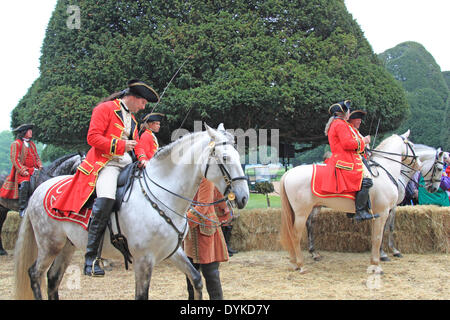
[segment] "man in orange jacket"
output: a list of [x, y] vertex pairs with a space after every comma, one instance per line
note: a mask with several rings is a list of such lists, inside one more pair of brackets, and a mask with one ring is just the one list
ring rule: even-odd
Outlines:
[[144, 109], [147, 102], [157, 102], [159, 98], [158, 94], [151, 87], [139, 80], [129, 80], [127, 89], [115, 93], [98, 104], [93, 110], [86, 142], [92, 147], [88, 152], [84, 161], [80, 164], [76, 173], [70, 184], [54, 203], [52, 209], [64, 212], [79, 212], [95, 190], [97, 197], [93, 207], [91, 220], [89, 224], [87, 250], [86, 248], [84, 274], [92, 276], [104, 276], [104, 270], [99, 266], [97, 254], [114, 203], [117, 184], [117, 179], [122, 169], [133, 161], [130, 153], [134, 153], [141, 167], [145, 166], [148, 160], [143, 149], [138, 147], [139, 138], [137, 124], [134, 113]]
[[[228, 261], [229, 257], [227, 247], [220, 225], [221, 222], [229, 221], [230, 217], [230, 212], [226, 202], [220, 202], [220, 208], [221, 216], [217, 216], [214, 205], [208, 206], [194, 206], [194, 210], [189, 210], [187, 215], [189, 223], [189, 232], [184, 241], [184, 249], [188, 257], [196, 269], [201, 271], [205, 279], [206, 287], [211, 300], [223, 300], [223, 293], [221, 285], [219, 269], [220, 262]], [[194, 200], [203, 203], [211, 203], [223, 198], [223, 195], [215, 188], [214, 184], [207, 179], [203, 178]], [[194, 292], [189, 280], [187, 280], [188, 298], [194, 299]], [[200, 216], [196, 211], [201, 212]]]

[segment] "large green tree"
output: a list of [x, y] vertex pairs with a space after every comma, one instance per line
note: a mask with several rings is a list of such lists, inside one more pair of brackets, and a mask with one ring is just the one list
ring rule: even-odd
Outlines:
[[441, 146], [448, 150], [450, 149], [450, 143], [448, 130], [450, 121], [449, 97], [450, 93], [446, 78], [446, 73], [442, 73], [440, 68], [432, 56], [421, 44], [414, 42], [404, 42], [380, 54], [379, 57], [383, 62], [387, 69], [404, 88], [407, 92], [407, 99], [411, 107], [410, 111], [399, 129], [404, 131], [411, 129], [411, 136], [412, 141], [436, 147]]
[[[321, 144], [326, 141], [323, 131], [328, 115], [328, 108], [332, 103], [345, 99], [352, 99], [354, 106], [369, 110], [368, 121], [382, 118], [380, 132], [394, 129], [408, 108], [403, 89], [383, 67], [376, 57], [358, 25], [347, 11], [343, 0], [311, 0], [307, 1], [267, 0], [180, 1], [170, 0], [136, 1], [59, 0], [47, 28], [40, 61], [40, 76], [13, 111], [12, 125], [31, 120], [37, 125], [36, 136], [42, 142], [63, 146], [84, 145], [91, 109], [101, 98], [124, 88], [128, 79], [139, 78], [148, 82], [161, 94], [179, 65], [188, 60], [165, 94], [156, 111], [166, 113], [168, 117], [159, 136], [163, 142], [169, 142], [171, 133], [185, 121], [183, 127], [192, 131], [194, 120], [203, 120], [214, 126], [221, 122], [228, 128], [253, 128], [280, 129], [280, 141]], [[79, 26], [74, 28], [67, 23], [74, 17], [68, 5], [77, 5], [80, 13]]]

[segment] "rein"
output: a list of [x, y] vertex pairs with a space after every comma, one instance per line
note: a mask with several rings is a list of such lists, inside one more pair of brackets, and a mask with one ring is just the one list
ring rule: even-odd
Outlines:
[[[411, 170], [416, 171], [415, 169], [411, 167], [411, 166], [418, 157], [410, 143], [407, 139], [400, 136], [405, 144], [407, 145], [406, 156], [400, 153], [396, 153], [378, 150], [372, 149], [367, 150], [371, 153], [378, 153], [380, 157], [387, 159], [394, 162], [399, 163], [404, 166]], [[381, 167], [387, 174], [390, 179], [398, 189], [398, 183], [389, 171], [380, 164], [373, 160], [369, 160], [369, 171], [373, 174], [370, 169], [370, 165], [374, 165], [377, 167]], [[401, 161], [384, 156], [384, 154], [389, 155], [401, 156], [403, 160]], [[412, 157], [412, 159], [409, 164], [404, 164], [402, 161]], [[408, 150], [412, 150], [412, 155], [408, 154]]]

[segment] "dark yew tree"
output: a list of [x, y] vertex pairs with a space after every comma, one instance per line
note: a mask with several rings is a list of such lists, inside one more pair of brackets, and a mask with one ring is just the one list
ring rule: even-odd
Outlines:
[[[381, 117], [379, 132], [394, 130], [409, 108], [403, 89], [383, 67], [373, 52], [358, 25], [347, 11], [343, 0], [314, 0], [304, 1], [272, 0], [177, 1], [171, 0], [136, 1], [59, 0], [49, 23], [42, 49], [40, 76], [14, 110], [12, 126], [25, 121], [33, 121], [37, 126], [35, 136], [41, 142], [70, 147], [85, 145], [91, 109], [101, 98], [124, 88], [128, 79], [139, 78], [149, 83], [161, 93], [179, 66], [188, 60], [163, 97], [156, 110], [168, 114], [159, 137], [164, 142], [169, 142], [171, 132], [179, 127], [186, 117], [183, 127], [189, 130], [193, 129], [194, 120], [203, 120], [213, 127], [223, 121], [226, 128], [280, 129], [280, 141], [290, 143], [299, 142], [317, 145], [327, 142], [322, 130], [328, 118], [328, 108], [332, 103], [345, 99], [351, 99], [354, 106], [368, 110], [367, 122], [376, 122]], [[68, 5], [78, 5], [80, 14], [79, 29], [68, 27]], [[365, 126], [362, 133], [368, 133], [370, 126]], [[147, 113], [155, 106], [149, 106]]]

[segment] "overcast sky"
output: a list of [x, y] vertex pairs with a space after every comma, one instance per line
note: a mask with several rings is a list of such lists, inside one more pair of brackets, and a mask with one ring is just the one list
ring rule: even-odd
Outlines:
[[[421, 43], [433, 56], [443, 71], [450, 71], [450, 45], [449, 41], [450, 21], [448, 17], [450, 10], [450, 0], [345, 0], [348, 10], [356, 20], [363, 30], [375, 53], [380, 53], [404, 41], [415, 41]], [[0, 28], [2, 37], [1, 72], [0, 87], [3, 91], [0, 112], [0, 131], [10, 130], [11, 111], [16, 105], [39, 75], [39, 64], [40, 50], [45, 33], [46, 27], [56, 4], [57, 0], [16, 0], [12, 1], [2, 1], [0, 6], [2, 14], [0, 21]]]

